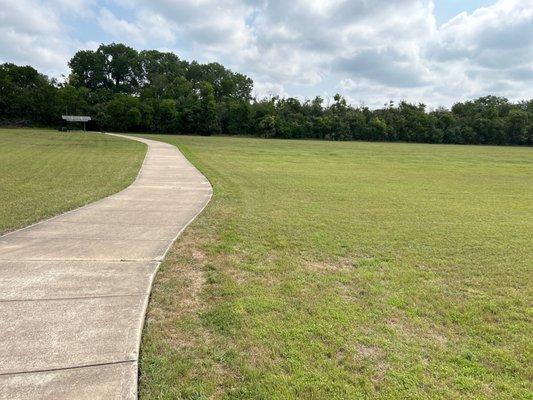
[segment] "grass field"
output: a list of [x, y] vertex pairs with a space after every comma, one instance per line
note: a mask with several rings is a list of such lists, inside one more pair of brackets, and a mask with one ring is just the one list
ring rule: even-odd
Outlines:
[[532, 315], [533, 149], [409, 144], [344, 143], [166, 136], [148, 136], [175, 144], [204, 172], [214, 185], [216, 195], [206, 210], [175, 244], [157, 276], [147, 318], [141, 354], [141, 399], [309, 399], [408, 398], [455, 399], [533, 399]]
[[141, 143], [94, 133], [71, 132], [65, 133], [49, 130], [23, 129], [0, 129], [0, 234], [77, 207], [116, 192], [129, 185], [134, 179], [140, 167], [146, 151], [145, 146]]

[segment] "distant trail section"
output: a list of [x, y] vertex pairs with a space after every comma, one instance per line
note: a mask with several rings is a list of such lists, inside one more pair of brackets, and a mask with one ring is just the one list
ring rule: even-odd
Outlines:
[[145, 312], [154, 276], [170, 245], [207, 204], [212, 196], [212, 188], [207, 179], [172, 145], [143, 138], [116, 135], [148, 144], [147, 154], [136, 181], [123, 191], [94, 203], [0, 237], [0, 389], [0, 399], [137, 399], [137, 379], [139, 348]]

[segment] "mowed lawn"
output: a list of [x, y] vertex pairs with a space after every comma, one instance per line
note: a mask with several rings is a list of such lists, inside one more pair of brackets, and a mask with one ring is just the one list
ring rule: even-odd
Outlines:
[[0, 129], [0, 234], [25, 226], [40, 220], [83, 205], [116, 192], [129, 185], [135, 178], [144, 158], [146, 147], [141, 143], [125, 139], [115, 138], [97, 133], [70, 132], [62, 133], [53, 130], [33, 129]]
[[177, 241], [157, 275], [148, 311], [141, 352], [140, 394], [142, 399], [421, 399], [525, 399], [533, 397], [532, 319], [533, 149], [527, 148], [267, 140], [214, 137], [149, 136], [176, 145], [202, 170], [214, 185], [215, 195], [210, 205]]

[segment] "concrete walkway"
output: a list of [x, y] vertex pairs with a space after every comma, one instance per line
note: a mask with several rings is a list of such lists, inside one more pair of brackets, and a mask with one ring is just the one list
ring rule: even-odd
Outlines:
[[212, 189], [206, 178], [189, 163], [175, 146], [155, 141], [134, 138], [148, 145], [146, 158], [136, 181], [123, 191], [84, 207], [0, 237], [0, 399], [92, 399], [135, 399], [137, 395], [137, 368], [140, 342], [145, 312], [153, 278], [161, 260], [176, 237], [203, 209], [211, 197]]

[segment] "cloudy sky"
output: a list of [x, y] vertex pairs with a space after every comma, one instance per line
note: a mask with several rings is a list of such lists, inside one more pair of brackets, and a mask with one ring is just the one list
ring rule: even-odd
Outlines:
[[514, 100], [533, 97], [533, 0], [185, 0], [0, 0], [0, 61], [32, 65], [51, 76], [68, 73], [67, 62], [77, 49], [95, 49], [99, 43], [122, 42], [139, 49], [171, 50], [186, 60], [216, 61], [254, 78], [256, 95], [278, 94], [310, 98], [319, 95], [327, 97], [338, 92], [345, 95], [351, 103], [379, 106], [389, 100], [421, 101], [433, 107], [488, 94], [502, 95]]

